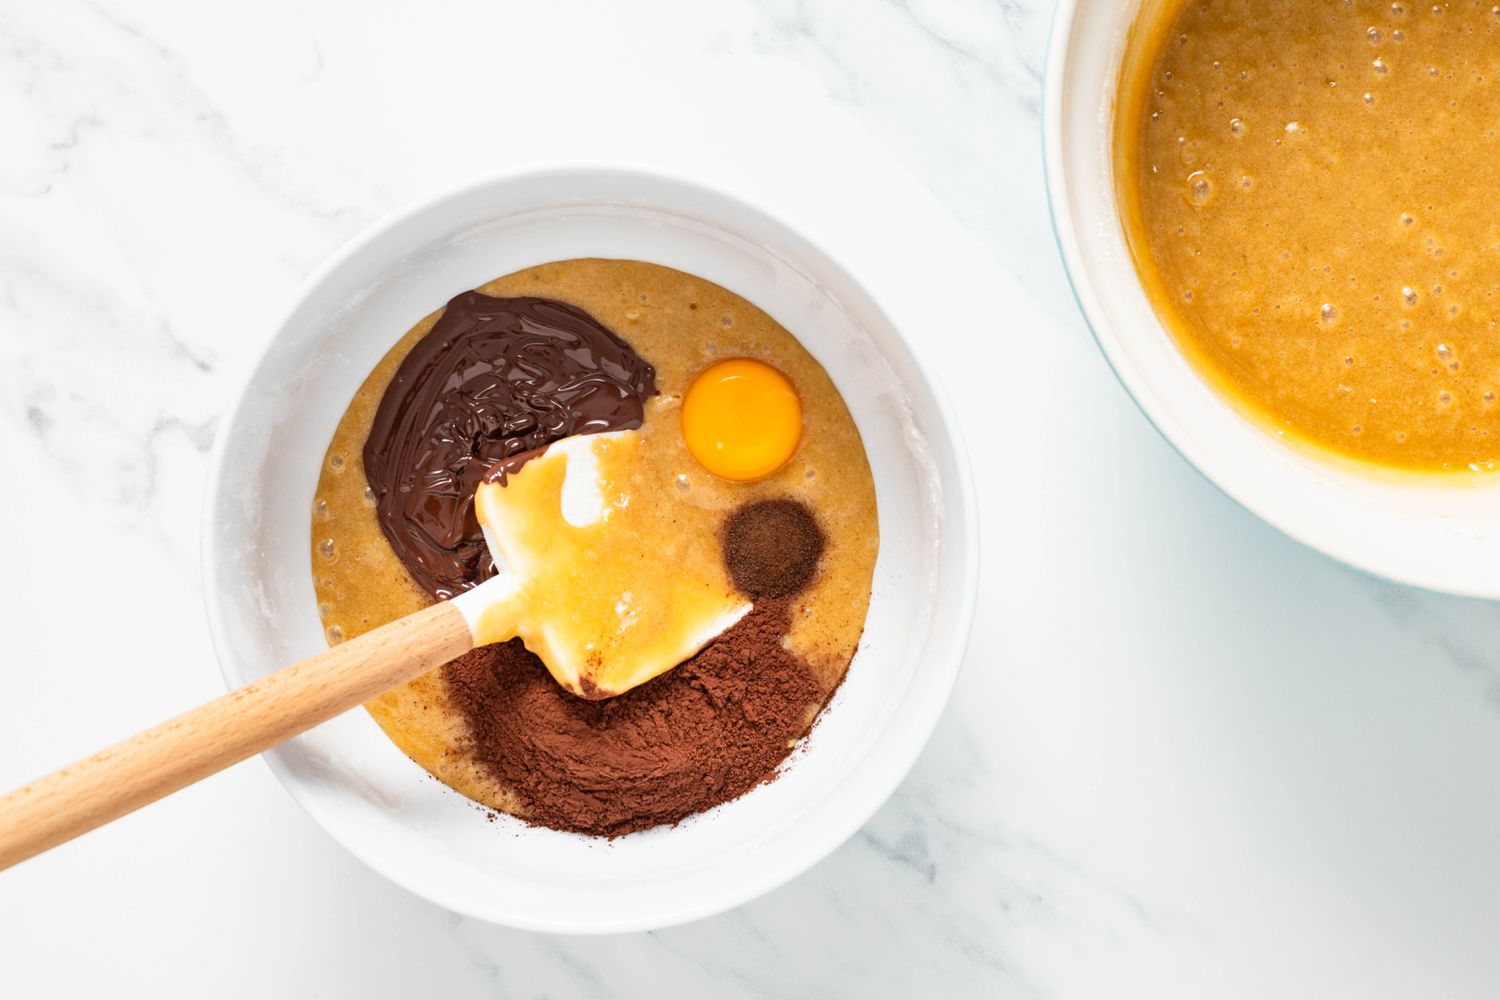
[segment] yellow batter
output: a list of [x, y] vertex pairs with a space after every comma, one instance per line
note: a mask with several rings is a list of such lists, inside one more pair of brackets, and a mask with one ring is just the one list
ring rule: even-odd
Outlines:
[[[646, 464], [640, 474], [667, 482], [691, 504], [684, 530], [715, 531], [726, 512], [751, 500], [787, 496], [803, 500], [823, 524], [827, 542], [816, 578], [795, 600], [787, 646], [808, 661], [829, 695], [842, 678], [862, 634], [878, 542], [874, 487], [858, 429], [826, 372], [787, 331], [759, 309], [721, 287], [682, 272], [636, 261], [591, 259], [559, 262], [532, 268], [492, 281], [478, 289], [491, 296], [544, 296], [575, 304], [620, 336], [656, 368], [659, 395], [648, 402], [639, 453]], [[436, 312], [419, 323], [391, 349], [361, 387], [338, 426], [326, 456], [313, 509], [311, 562], [319, 609], [331, 642], [341, 641], [425, 606], [431, 600], [412, 581], [380, 531], [362, 466], [362, 450], [381, 397], [404, 356], [438, 319]], [[687, 452], [679, 430], [680, 399], [695, 376], [715, 361], [740, 356], [763, 359], [790, 377], [802, 399], [804, 426], [800, 448], [788, 463], [769, 477], [750, 484], [722, 481], [703, 470]], [[514, 798], [461, 752], [465, 734], [463, 719], [448, 708], [440, 670], [369, 702], [367, 709], [397, 745], [425, 769], [470, 798], [508, 812], [516, 812]]]
[[1149, 296], [1189, 357], [1243, 411], [1282, 435], [1379, 465], [1418, 470], [1490, 470], [1500, 455], [1500, 212], [1493, 200], [1500, 178], [1500, 10], [1491, 2], [1431, 3], [1347, 0], [1147, 0], [1126, 57], [1116, 118], [1117, 179], [1127, 235]]

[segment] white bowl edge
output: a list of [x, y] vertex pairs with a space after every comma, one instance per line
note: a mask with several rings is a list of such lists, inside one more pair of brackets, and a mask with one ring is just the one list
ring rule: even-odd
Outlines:
[[[433, 886], [419, 858], [404, 864], [348, 835], [337, 810], [309, 786], [304, 762], [297, 762], [295, 745], [266, 755], [274, 773], [312, 817], [366, 863], [412, 891], [460, 912], [509, 925], [547, 931], [608, 932], [660, 927], [721, 911], [769, 890], [800, 873], [850, 836], [882, 803], [911, 768], [947, 701], [972, 621], [977, 583], [977, 512], [973, 483], [952, 408], [937, 386], [929, 365], [905, 343], [910, 366], [918, 373], [941, 448], [943, 501], [950, 516], [942, 537], [958, 549], [947, 556], [949, 586], [958, 600], [947, 609], [945, 634], [927, 647], [934, 673], [918, 699], [903, 708], [906, 738], [868, 748], [876, 777], [834, 791], [849, 802], [836, 804], [833, 820], [823, 824], [791, 850], [732, 887], [665, 910], [591, 919], [587, 913], [566, 918], [538, 917]], [[474, 192], [548, 178], [570, 178], [575, 184], [605, 175], [696, 191], [700, 196], [732, 203], [774, 225], [774, 221], [743, 201], [688, 179], [643, 169], [587, 163], [511, 172], [464, 183], [378, 222], [333, 255], [308, 279], [254, 367], [226, 416], [212, 455], [205, 508], [203, 570], [211, 631], [227, 680], [234, 685], [247, 679], [236, 671], [235, 627], [228, 619], [218, 588], [233, 570], [215, 538], [216, 514], [234, 499], [221, 494], [231, 442], [242, 429], [244, 401], [281, 336], [310, 295], [349, 261], [389, 233], [435, 209]], [[803, 240], [802, 249], [838, 269], [820, 250], [787, 228], [786, 235]], [[358, 712], [328, 725], [350, 722], [373, 731], [373, 723]], [[867, 289], [859, 288], [877, 311], [881, 307]], [[825, 717], [836, 716], [837, 700]], [[296, 568], [307, 573], [305, 561]]]

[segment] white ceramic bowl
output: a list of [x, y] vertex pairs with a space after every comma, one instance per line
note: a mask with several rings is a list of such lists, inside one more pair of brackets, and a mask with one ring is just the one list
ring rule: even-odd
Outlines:
[[582, 167], [507, 174], [450, 192], [373, 227], [315, 273], [273, 338], [221, 430], [212, 467], [205, 525], [204, 574], [210, 623], [225, 679], [236, 687], [324, 647], [309, 571], [309, 512], [323, 451], [346, 404], [378, 359], [415, 321], [458, 292], [529, 265], [580, 256], [626, 257], [672, 266], [712, 280], [763, 308], [801, 339], [837, 383], [860, 427], [875, 477], [882, 540], [866, 632], [846, 682], [778, 780], [674, 828], [652, 829], [611, 842], [528, 827], [507, 817], [488, 824], [470, 802], [429, 777], [395, 748], [363, 711], [352, 712], [266, 755], [287, 789], [326, 830], [369, 865], [415, 892], [462, 913], [505, 924], [548, 931], [601, 932], [660, 927], [727, 909], [783, 883], [831, 851], [867, 820], [909, 770], [947, 701], [967, 638], [976, 594], [977, 546], [974, 494], [953, 416], [908, 342], [854, 278], [790, 228], [741, 201], [686, 181], [634, 170]]
[[1236, 501], [1289, 535], [1351, 565], [1385, 577], [1442, 591], [1492, 598], [1500, 597], [1500, 479], [1490, 476], [1440, 478], [1386, 474], [1321, 457], [1277, 440], [1230, 407], [1182, 356], [1148, 302], [1128, 252], [1116, 204], [1111, 151], [1113, 101], [1129, 29], [1141, 0], [1061, 0], [1051, 38], [1044, 101], [1044, 144], [1049, 195], [1059, 243], [1081, 307], [1105, 355], [1144, 413], [1187, 459]]

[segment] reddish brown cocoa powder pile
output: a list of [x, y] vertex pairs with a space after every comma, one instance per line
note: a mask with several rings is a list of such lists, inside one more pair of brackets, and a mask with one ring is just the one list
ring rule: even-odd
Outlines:
[[807, 664], [782, 645], [790, 623], [788, 598], [806, 587], [816, 571], [825, 540], [812, 512], [799, 501], [776, 499], [744, 505], [727, 518], [721, 537], [727, 567], [736, 586], [757, 602], [751, 613], [689, 661], [630, 692], [604, 702], [580, 699], [560, 688], [541, 662], [519, 640], [474, 651], [446, 665], [445, 674], [450, 701], [466, 720], [469, 737], [466, 751], [496, 780], [519, 797], [525, 818], [542, 826], [610, 837], [680, 820], [734, 798], [771, 779], [798, 739], [807, 733], [825, 694]]
[[772, 776], [797, 739], [807, 732], [824, 693], [805, 663], [781, 646], [788, 624], [785, 600], [761, 600], [744, 619], [689, 661], [636, 689], [608, 701], [588, 701], [565, 692], [519, 640], [473, 651], [445, 667], [449, 697], [470, 724], [469, 752], [497, 780], [517, 794], [527, 821], [553, 828], [612, 837], [681, 819], [744, 794]]

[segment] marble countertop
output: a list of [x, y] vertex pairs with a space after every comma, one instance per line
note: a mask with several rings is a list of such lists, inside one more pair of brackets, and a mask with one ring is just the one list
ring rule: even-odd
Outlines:
[[199, 507], [216, 419], [298, 284], [332, 250], [382, 214], [466, 176], [559, 157], [623, 159], [701, 174], [816, 221], [821, 206], [859, 195], [869, 228], [846, 241], [935, 261], [972, 291], [971, 321], [927, 349], [967, 421], [984, 511], [984, 579], [978, 627], [955, 699], [910, 778], [856, 838], [795, 882], [731, 913], [658, 933], [573, 940], [482, 925], [412, 897], [366, 869], [314, 826], [255, 760], [0, 877], [0, 953], [9, 997], [135, 994], [249, 997], [1493, 996], [1500, 980], [1500, 614], [1492, 607], [1380, 583], [1302, 548], [1238, 509], [1183, 463], [1137, 413], [1092, 347], [1069, 292], [1046, 216], [1038, 120], [1047, 0], [771, 0], [423, 4], [276, 1], [239, 10], [184, 2], [26, 4], [0, 1], [0, 114], [8, 136], [0, 169], [0, 536], [4, 698], [0, 698], [0, 786], [12, 786], [222, 691], [202, 615], [198, 568]]

